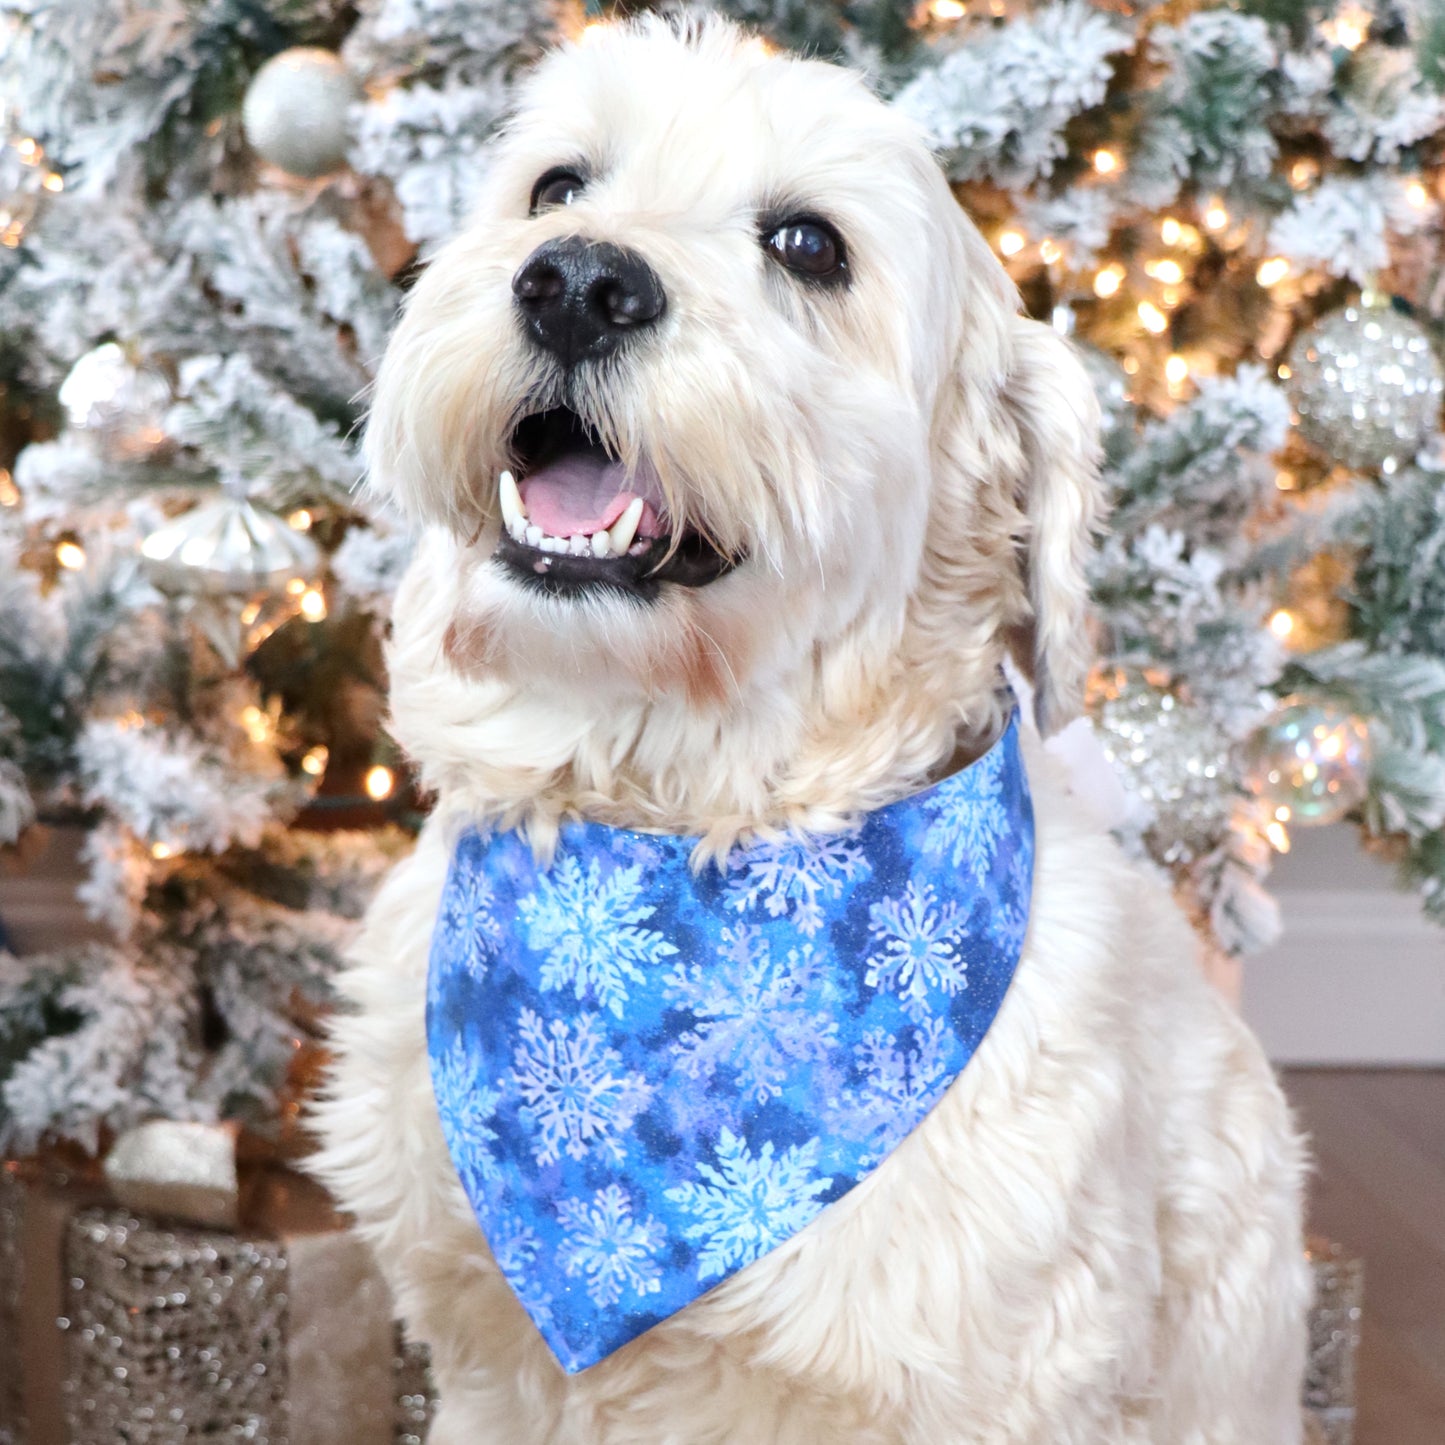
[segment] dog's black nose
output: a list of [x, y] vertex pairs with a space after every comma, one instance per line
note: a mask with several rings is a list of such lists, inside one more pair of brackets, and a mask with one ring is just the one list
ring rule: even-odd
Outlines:
[[660, 279], [638, 254], [611, 244], [574, 236], [546, 242], [529, 257], [513, 278], [512, 290], [524, 324], [535, 340], [567, 365], [609, 355], [627, 336], [654, 325], [664, 312], [666, 297]]

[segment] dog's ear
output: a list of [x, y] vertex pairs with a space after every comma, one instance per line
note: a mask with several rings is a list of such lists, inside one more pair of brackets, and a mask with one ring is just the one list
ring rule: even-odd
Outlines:
[[1023, 460], [1016, 501], [1026, 520], [1024, 552], [1031, 617], [1009, 640], [1015, 660], [1034, 685], [1034, 716], [1042, 733], [1054, 732], [1080, 714], [1092, 653], [1089, 633], [1087, 568], [1094, 533], [1104, 508], [1100, 478], [1099, 407], [1092, 383], [1070, 344], [1049, 325], [1014, 316], [1010, 367], [1003, 385], [1003, 399], [1017, 426]]

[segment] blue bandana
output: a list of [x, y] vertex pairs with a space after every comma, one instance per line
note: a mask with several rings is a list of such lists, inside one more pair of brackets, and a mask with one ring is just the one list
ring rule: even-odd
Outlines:
[[754, 844], [695, 875], [688, 864], [695, 840], [580, 822], [564, 825], [553, 864], [541, 869], [517, 832], [463, 834], [450, 865], [431, 947], [426, 1024], [434, 1089], [449, 1153], [502, 1273], [566, 1370], [590, 1366], [795, 1234], [867, 1175], [927, 1114], [967, 1063], [997, 1013], [1023, 945], [1032, 882], [1033, 820], [1015, 718], [987, 755], [936, 786], [865, 816], [850, 833]]

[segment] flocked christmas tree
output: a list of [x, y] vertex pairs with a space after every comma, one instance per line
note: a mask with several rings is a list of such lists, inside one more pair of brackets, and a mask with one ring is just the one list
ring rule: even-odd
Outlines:
[[[299, 1064], [345, 925], [400, 842], [378, 824], [408, 807], [404, 775], [381, 735], [380, 632], [409, 539], [355, 487], [361, 401], [405, 287], [463, 214], [515, 74], [547, 43], [607, 17], [562, 5], [454, 0], [231, 0], [3, 0], [0, 179], [0, 844], [20, 844], [36, 822], [84, 825], [82, 903], [110, 929], [107, 941], [47, 957], [0, 955], [0, 1149], [66, 1136], [93, 1147], [137, 1119], [238, 1117], [274, 1129], [305, 1080]], [[1445, 308], [1440, 199], [1445, 170], [1445, 15], [1430, 6], [1258, 0], [1232, 8], [996, 0], [740, 0], [722, 7], [784, 45], [853, 62], [931, 135], [958, 191], [1020, 286], [1027, 308], [1076, 336], [1104, 399], [1112, 523], [1095, 565], [1101, 623], [1095, 723], [1134, 800], [1125, 842], [1172, 877], [1202, 930], [1230, 953], [1259, 948], [1277, 927], [1263, 878], [1295, 825], [1354, 817], [1445, 921], [1445, 486], [1438, 348]], [[369, 831], [326, 831], [342, 815]]]

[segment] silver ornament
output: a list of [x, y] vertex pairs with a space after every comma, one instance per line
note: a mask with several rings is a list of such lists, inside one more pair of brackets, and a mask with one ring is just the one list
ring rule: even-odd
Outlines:
[[253, 76], [244, 98], [241, 116], [248, 141], [263, 159], [296, 177], [315, 178], [339, 169], [344, 163], [349, 140], [349, 109], [360, 97], [359, 87], [337, 54], [315, 47], [294, 47], [273, 57]]
[[1274, 810], [1278, 821], [1323, 825], [1337, 821], [1364, 800], [1368, 791], [1371, 751], [1369, 733], [1364, 721], [1328, 704], [1294, 696], [1282, 700], [1269, 720], [1253, 735], [1246, 747], [1246, 783]]
[[1373, 297], [1328, 316], [1300, 336], [1290, 352], [1287, 388], [1303, 437], [1346, 466], [1392, 470], [1415, 455], [1437, 424], [1445, 381], [1426, 332], [1417, 323]]
[[1122, 669], [1106, 675], [1094, 707], [1095, 727], [1105, 751], [1127, 789], [1143, 803], [1152, 817], [1143, 837], [1150, 852], [1161, 864], [1187, 862], [1212, 848], [1228, 830], [1236, 797], [1228, 740], [1210, 716], [1136, 670]]
[[57, 393], [71, 425], [91, 436], [110, 459], [139, 458], [149, 454], [167, 441], [162, 423], [173, 396], [170, 382], [158, 366], [132, 360], [118, 343], [107, 342], [86, 353], [72, 367]]
[[144, 539], [140, 548], [147, 572], [158, 588], [182, 600], [192, 619], [227, 664], [234, 667], [282, 624], [303, 611], [308, 593], [307, 580], [319, 570], [319, 552], [314, 542], [279, 516], [256, 507], [234, 487], [215, 500], [201, 504], [162, 525]]

